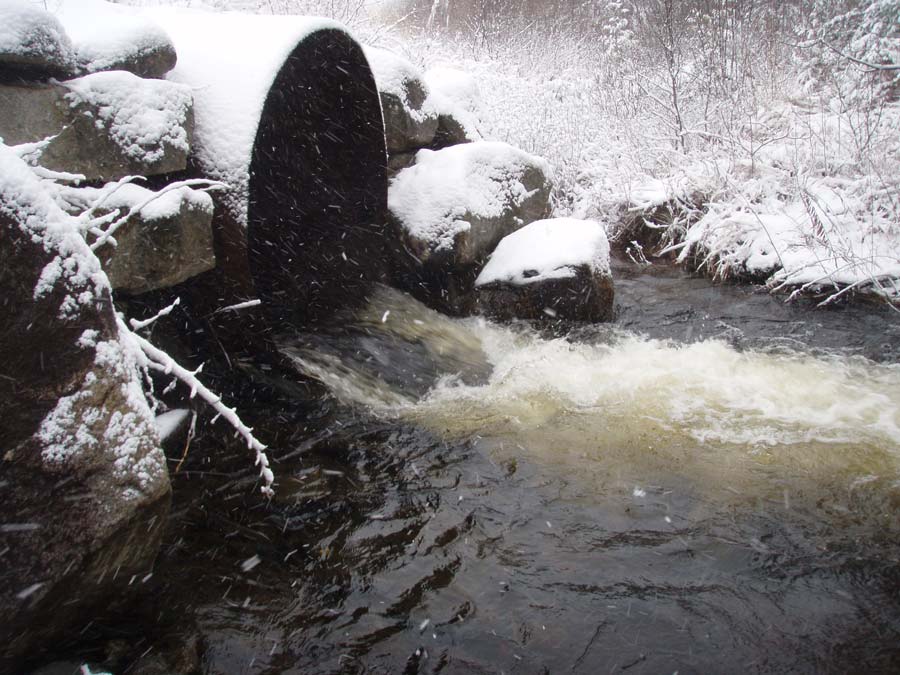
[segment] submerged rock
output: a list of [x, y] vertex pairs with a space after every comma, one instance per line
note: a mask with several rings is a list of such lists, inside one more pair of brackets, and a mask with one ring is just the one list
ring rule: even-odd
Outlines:
[[614, 292], [609, 259], [609, 246], [604, 229], [599, 223], [565, 218], [535, 222], [504, 238], [499, 244], [475, 282], [477, 307], [482, 313], [501, 320], [521, 319], [542, 321], [559, 320], [594, 322], [610, 320], [613, 316]]
[[145, 399], [132, 345], [118, 331], [107, 279], [72, 220], [59, 209], [30, 169], [7, 148], [0, 146], [0, 275], [0, 447], [2, 466], [0, 485], [0, 610], [5, 618], [0, 624], [0, 670], [6, 672], [27, 654], [81, 624], [92, 607], [120, 593], [151, 570], [169, 505], [170, 486], [151, 411]]

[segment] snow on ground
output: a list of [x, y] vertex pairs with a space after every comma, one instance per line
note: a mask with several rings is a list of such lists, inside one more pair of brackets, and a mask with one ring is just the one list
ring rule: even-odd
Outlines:
[[574, 277], [578, 266], [588, 266], [594, 273], [610, 275], [609, 246], [604, 229], [598, 222], [566, 218], [535, 221], [502, 239], [476, 280], [475, 285], [480, 286], [498, 281], [518, 285], [525, 285], [552, 279]]
[[74, 108], [83, 102], [98, 111], [95, 125], [106, 128], [110, 136], [126, 155], [141, 163], [152, 164], [161, 160], [169, 147], [184, 152], [189, 152], [189, 141], [186, 125], [193, 100], [190, 87], [162, 80], [143, 79], [124, 71], [111, 71], [91, 74], [62, 83], [69, 91], [65, 98]]
[[536, 169], [549, 176], [550, 168], [545, 160], [504, 143], [481, 141], [454, 146], [437, 151], [419, 150], [414, 166], [401, 171], [391, 182], [388, 194], [388, 208], [411, 236], [427, 243], [431, 251], [451, 250], [457, 235], [470, 230], [471, 224], [466, 218], [475, 217], [488, 218], [501, 216], [511, 204], [520, 205], [532, 194], [520, 181], [520, 176], [529, 169]]
[[793, 287], [810, 284], [809, 290], [837, 292], [836, 285], [897, 296], [889, 279], [900, 278], [900, 110], [897, 101], [872, 109], [847, 106], [845, 101], [802, 95], [785, 67], [776, 74], [785, 82], [772, 82], [768, 94], [729, 112], [737, 120], [731, 127], [690, 134], [685, 148], [674, 147], [665, 115], [672, 113], [645, 99], [626, 78], [628, 63], [591, 60], [590, 46], [564, 42], [503, 45], [501, 40], [482, 50], [467, 43], [412, 36], [403, 49], [426, 69], [450, 64], [473, 75], [481, 92], [480, 129], [486, 139], [504, 141], [547, 158], [555, 169], [554, 215], [595, 219], [606, 224], [611, 239], [623, 234], [619, 227], [627, 220], [665, 204], [700, 204], [707, 217], [689, 219], [690, 232], [673, 231], [669, 240], [677, 242], [688, 236], [681, 261], [705, 261], [704, 270], [720, 276], [747, 276]]
[[75, 48], [79, 65], [87, 72], [104, 70], [138, 56], [156, 51], [172, 43], [168, 34], [156, 23], [133, 8], [97, 0], [58, 0], [50, 6], [56, 17], [62, 22]]
[[230, 189], [223, 195], [225, 206], [239, 223], [246, 225], [249, 188], [249, 170], [253, 145], [265, 101], [272, 83], [285, 60], [297, 44], [314, 32], [325, 29], [345, 30], [341, 25], [331, 20], [307, 17], [250, 15], [225, 12], [219, 13], [171, 7], [146, 8], [147, 15], [162, 26], [171, 37], [178, 53], [177, 67], [167, 75], [169, 80], [189, 85], [193, 90], [195, 124], [193, 156], [204, 176], [228, 184]]
[[0, 0], [0, 55], [5, 55], [21, 62], [30, 62], [36, 60], [52, 64], [67, 70], [73, 69], [75, 65], [75, 53], [70, 39], [59, 20], [40, 6], [31, 4], [22, 0]]

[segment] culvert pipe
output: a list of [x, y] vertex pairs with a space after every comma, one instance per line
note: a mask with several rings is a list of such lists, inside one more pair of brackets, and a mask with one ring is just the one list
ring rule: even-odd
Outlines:
[[214, 226], [218, 275], [230, 288], [232, 299], [260, 297], [269, 317], [298, 322], [317, 322], [366, 296], [367, 289], [386, 276], [385, 229], [387, 178], [383, 119], [375, 81], [362, 49], [341, 24], [322, 18], [215, 13], [169, 8], [152, 11], [151, 16], [172, 36], [179, 62], [168, 78], [192, 86], [195, 99], [195, 127], [190, 169], [196, 174], [227, 183], [227, 189], [218, 195]]

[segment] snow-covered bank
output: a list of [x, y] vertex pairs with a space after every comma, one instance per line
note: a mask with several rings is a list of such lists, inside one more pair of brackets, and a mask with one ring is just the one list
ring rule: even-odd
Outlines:
[[[478, 84], [480, 129], [489, 140], [502, 140], [549, 159], [555, 172], [554, 215], [596, 219], [606, 223], [610, 237], [626, 246], [646, 224], [680, 261], [717, 277], [763, 281], [779, 291], [842, 297], [858, 292], [896, 299], [900, 267], [900, 109], [896, 97], [898, 36], [885, 28], [900, 5], [894, 0], [866, 3], [858, 14], [839, 14], [824, 27], [806, 21], [796, 27], [801, 49], [791, 66], [788, 41], [781, 61], [755, 52], [744, 57], [755, 78], [741, 85], [725, 82], [724, 91], [699, 89], [698, 55], [682, 53], [686, 75], [675, 82], [681, 98], [670, 100], [668, 72], [646, 54], [650, 48], [621, 32], [619, 42], [601, 33], [543, 40], [526, 28], [480, 41], [467, 33], [406, 36], [405, 52], [424, 69], [449, 65], [471, 73]], [[836, 54], [815, 41], [840, 23], [845, 31], [832, 39], [847, 39], [847, 56]], [[656, 242], [642, 242], [648, 255]], [[634, 29], [640, 18], [622, 24]]]

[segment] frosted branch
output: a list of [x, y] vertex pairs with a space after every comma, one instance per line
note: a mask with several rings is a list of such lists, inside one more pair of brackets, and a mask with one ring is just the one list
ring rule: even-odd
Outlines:
[[93, 252], [108, 242], [114, 244], [113, 236], [116, 231], [144, 208], [167, 193], [185, 187], [189, 187], [204, 191], [226, 188], [224, 183], [202, 179], [188, 179], [171, 183], [141, 202], [132, 206], [126, 214], [114, 221], [90, 247]]
[[155, 316], [145, 320], [130, 319], [131, 328], [134, 330], [139, 330], [152, 324], [160, 318], [169, 314], [180, 304], [180, 298], [176, 298], [175, 301], [168, 306], [159, 311]]
[[266, 446], [253, 435], [252, 430], [239, 417], [236, 410], [225, 405], [219, 396], [206, 387], [196, 376], [200, 369], [192, 372], [179, 365], [169, 355], [129, 328], [125, 323], [121, 315], [117, 315], [117, 321], [122, 337], [131, 337], [143, 358], [143, 366], [172, 375], [190, 388], [192, 398], [197, 395], [215, 410], [217, 416], [225, 419], [246, 442], [249, 449], [255, 451], [255, 465], [260, 467], [260, 475], [264, 484], [261, 491], [270, 498], [274, 493], [272, 486], [275, 478], [265, 451]]

